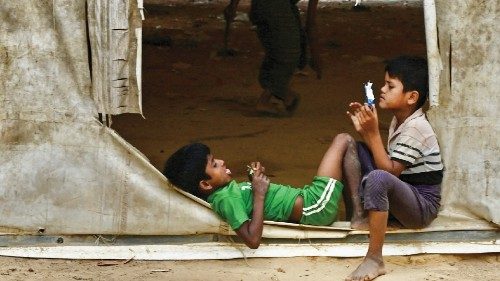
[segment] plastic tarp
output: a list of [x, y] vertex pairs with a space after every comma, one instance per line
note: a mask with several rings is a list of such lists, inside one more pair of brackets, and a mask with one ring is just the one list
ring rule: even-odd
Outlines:
[[0, 226], [4, 232], [37, 233], [39, 229], [47, 233], [75, 234], [80, 233], [146, 234], [194, 234], [200, 232], [219, 232], [219, 220], [206, 208], [169, 188], [167, 180], [145, 160], [143, 156], [111, 130], [96, 121], [97, 107], [92, 96], [90, 68], [86, 27], [86, 1], [61, 0], [53, 1], [3, 1], [0, 8]]
[[[32, 234], [41, 231], [46, 234], [181, 235], [190, 235], [207, 233], [232, 234], [227, 225], [218, 219], [207, 205], [179, 192], [148, 162], [146, 158], [113, 131], [95, 120], [104, 102], [93, 97], [96, 83], [94, 53], [105, 52], [108, 47], [94, 42], [100, 35], [89, 36], [86, 31], [98, 30], [91, 17], [105, 19], [110, 10], [99, 16], [86, 14], [86, 1], [63, 0], [43, 1], [20, 0], [3, 2], [0, 6], [0, 232], [7, 233]], [[427, 229], [470, 229], [491, 228], [490, 220], [499, 225], [499, 194], [498, 189], [497, 90], [493, 79], [498, 73], [498, 29], [494, 21], [499, 9], [493, 1], [443, 1], [437, 1], [437, 25], [439, 29], [439, 49], [443, 67], [439, 80], [439, 106], [432, 109], [430, 114], [440, 140], [447, 169], [443, 189], [444, 205], [440, 217]], [[288, 224], [266, 223], [263, 237], [296, 238], [344, 238], [350, 231], [344, 227], [308, 227]], [[141, 78], [128, 66], [129, 81]], [[137, 1], [123, 2], [130, 11], [137, 8]], [[129, 48], [130, 54], [121, 54], [131, 59], [139, 48]], [[107, 85], [103, 95], [109, 95], [112, 91]], [[140, 61], [136, 60], [134, 70]], [[111, 58], [101, 60], [109, 62]]]
[[89, 39], [92, 62], [92, 93], [99, 112], [107, 114], [136, 113], [142, 113], [140, 85], [141, 71], [141, 20], [139, 6], [135, 1], [112, 0], [108, 1], [88, 0], [87, 5]]
[[496, 80], [500, 74], [500, 27], [498, 23], [500, 1], [484, 1], [462, 0], [457, 1], [437, 0], [436, 4], [437, 16], [438, 41], [443, 68], [440, 74], [439, 87], [439, 106], [433, 108], [427, 113], [438, 136], [446, 169], [444, 179], [442, 193], [442, 208], [440, 216], [456, 217], [460, 216], [485, 220], [500, 224], [500, 170], [499, 113], [498, 108], [500, 91]]

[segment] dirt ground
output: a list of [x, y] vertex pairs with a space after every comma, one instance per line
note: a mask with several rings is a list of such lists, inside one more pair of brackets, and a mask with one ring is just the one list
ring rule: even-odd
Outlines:
[[[208, 281], [223, 280], [227, 281], [240, 280], [249, 281], [260, 280], [275, 281], [342, 280], [360, 263], [361, 258], [300, 257], [292, 258], [251, 259], [190, 261], [138, 261], [132, 260], [124, 265], [124, 261], [97, 261], [33, 259], [10, 258], [0, 257], [0, 280], [4, 281], [25, 280], [46, 280], [55, 281], [78, 280], [97, 280], [114, 281], [131, 280]], [[386, 264], [388, 274], [375, 279], [379, 281], [398, 281], [402, 280], [421, 281], [436, 281], [447, 280], [474, 281], [478, 280], [489, 281], [500, 280], [498, 255], [490, 254], [477, 255], [450, 256], [438, 255], [422, 255], [406, 257], [386, 257]]]
[[[312, 178], [322, 157], [332, 138], [341, 131], [355, 134], [345, 114], [349, 101], [363, 99], [363, 82], [373, 81], [376, 94], [383, 82], [383, 60], [402, 54], [426, 55], [422, 6], [417, 5], [404, 5], [404, 0], [394, 4], [379, 4], [368, 9], [352, 10], [353, 3], [321, 3], [317, 16], [323, 65], [323, 79], [318, 81], [309, 67], [294, 76], [291, 87], [302, 95], [302, 100], [295, 114], [289, 118], [273, 118], [258, 116], [254, 111], [254, 105], [261, 92], [257, 77], [263, 51], [247, 18], [248, 5], [245, 1], [240, 5], [238, 19], [231, 28], [228, 45], [236, 51], [236, 56], [222, 57], [216, 55], [223, 45], [224, 23], [222, 19], [223, 2], [170, 1], [168, 5], [146, 5], [146, 19], [143, 23], [143, 116], [129, 114], [113, 117], [112, 128], [143, 153], [160, 171], [166, 158], [179, 147], [189, 142], [200, 141], [209, 145], [216, 156], [225, 160], [236, 179], [245, 179], [245, 164], [254, 161], [262, 161], [272, 180], [301, 186]], [[71, 260], [43, 260], [0, 257], [0, 280], [281, 280], [341, 280], [360, 263], [361, 258], [329, 258], [323, 257], [196, 261], [123, 261], [111, 262]], [[376, 280], [500, 280], [498, 253], [479, 255], [422, 255], [407, 257], [387, 257], [386, 264], [389, 274]], [[390, 117], [387, 113], [379, 112], [382, 131], [386, 136]], [[306, 4], [301, 2], [302, 11]]]

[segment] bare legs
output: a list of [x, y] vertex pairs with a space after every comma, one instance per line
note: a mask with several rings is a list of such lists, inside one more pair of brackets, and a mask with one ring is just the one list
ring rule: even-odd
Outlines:
[[346, 207], [346, 219], [351, 219], [351, 227], [357, 229], [368, 229], [368, 225], [365, 212], [360, 200], [358, 189], [361, 179], [361, 168], [357, 152], [355, 140], [349, 135], [344, 136], [347, 146], [342, 164], [343, 174], [343, 180], [346, 188], [343, 191], [344, 203]]
[[370, 238], [368, 251], [363, 261], [345, 280], [351, 281], [352, 280], [372, 280], [378, 276], [385, 274], [386, 272], [383, 260], [382, 249], [385, 237], [385, 233], [387, 228], [388, 211], [369, 211], [368, 215], [370, 234]]
[[368, 251], [362, 263], [344, 280], [371, 280], [386, 273], [382, 255], [382, 251], [387, 225], [388, 211], [369, 211], [367, 217], [359, 196], [358, 189], [361, 179], [361, 167], [358, 156], [355, 140], [348, 134], [340, 134], [334, 140], [334, 144], [339, 143], [336, 145], [332, 145], [332, 148], [337, 149], [339, 154], [343, 154], [342, 163], [342, 177], [345, 187], [343, 191], [344, 200], [346, 207], [346, 217], [351, 219], [351, 227], [357, 229], [370, 229], [370, 238]]
[[[317, 175], [330, 177], [338, 180], [342, 180], [346, 186], [349, 194], [358, 195], [358, 187], [360, 179], [360, 165], [357, 159], [356, 144], [353, 138], [349, 134], [343, 133], [337, 135], [333, 140], [332, 144], [324, 155], [318, 169]], [[348, 204], [353, 205], [354, 201], [350, 200]], [[356, 207], [362, 207], [359, 203]]]
[[317, 175], [330, 177], [343, 180], [345, 187], [343, 193], [346, 206], [348, 217], [351, 216], [351, 227], [359, 229], [362, 228], [369, 228], [370, 232], [370, 237], [369, 248], [365, 258], [358, 268], [347, 277], [346, 280], [371, 280], [386, 273], [382, 255], [382, 251], [387, 225], [388, 211], [368, 211], [368, 220], [365, 215], [366, 214], [359, 198], [358, 189], [360, 183], [361, 173], [360, 163], [357, 154], [356, 143], [350, 135], [346, 134], [339, 134], [334, 139], [331, 145], [325, 154], [318, 169]]
[[343, 195], [346, 208], [346, 215], [347, 219], [351, 219], [351, 227], [358, 229], [363, 228], [368, 230], [368, 224], [364, 210], [359, 197], [358, 191], [361, 175], [361, 167], [358, 158], [355, 140], [349, 134], [344, 133], [336, 135], [331, 145], [325, 154], [318, 169], [317, 175], [330, 177], [338, 180], [342, 180], [344, 184]]

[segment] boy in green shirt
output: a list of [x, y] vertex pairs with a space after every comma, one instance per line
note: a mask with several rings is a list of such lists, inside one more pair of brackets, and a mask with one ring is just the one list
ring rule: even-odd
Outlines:
[[349, 175], [343, 175], [343, 167], [356, 165], [354, 157], [345, 157], [350, 141], [348, 134], [341, 134], [336, 136], [320, 163], [317, 173], [312, 182], [302, 188], [296, 188], [286, 185], [271, 183], [265, 173], [265, 169], [259, 161], [251, 163], [252, 178], [251, 182], [237, 182], [232, 180], [231, 172], [226, 166], [223, 160], [214, 158], [209, 149], [206, 145], [199, 143], [190, 144], [183, 147], [170, 156], [165, 165], [164, 173], [171, 183], [188, 192], [209, 202], [216, 213], [226, 221], [247, 246], [254, 249], [258, 248], [261, 242], [264, 220], [281, 221], [312, 225], [331, 225], [336, 219], [338, 208], [338, 203], [341, 197], [344, 186], [340, 181], [344, 177], [349, 188], [357, 188], [359, 181], [351, 181]]

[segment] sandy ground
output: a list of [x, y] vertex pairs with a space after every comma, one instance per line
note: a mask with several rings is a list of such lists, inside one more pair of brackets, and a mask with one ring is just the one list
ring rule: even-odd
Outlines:
[[[261, 91], [257, 81], [258, 70], [263, 51], [246, 17], [247, 5], [241, 5], [239, 15], [230, 32], [229, 46], [237, 51], [236, 56], [223, 58], [216, 55], [223, 42], [222, 6], [219, 2], [204, 4], [188, 1], [190, 5], [176, 4], [172, 1], [170, 5], [147, 6], [144, 24], [143, 67], [143, 102], [144, 116], [128, 114], [114, 117], [112, 127], [127, 140], [145, 154], [155, 167], [161, 170], [166, 157], [179, 147], [189, 142], [200, 141], [209, 145], [215, 155], [225, 160], [237, 179], [244, 179], [244, 166], [255, 159], [264, 163], [272, 181], [303, 185], [315, 174], [317, 166], [332, 137], [341, 132], [354, 133], [345, 114], [349, 101], [363, 99], [363, 83], [372, 80], [376, 94], [383, 82], [383, 60], [401, 54], [415, 54], [425, 56], [425, 40], [422, 7], [402, 4], [371, 6], [369, 10], [352, 11], [352, 3], [319, 4], [318, 20], [324, 76], [322, 80], [318, 80], [309, 68], [293, 77], [292, 88], [302, 94], [302, 101], [293, 117], [280, 119], [257, 116], [254, 111], [254, 105]], [[0, 280], [286, 280], [341, 280], [360, 263], [361, 258], [288, 258], [212, 261], [147, 261], [114, 262], [67, 260], [41, 260], [0, 257]], [[389, 257], [386, 261], [389, 274], [376, 280], [500, 280], [498, 254], [479, 255], [423, 255], [407, 257]], [[380, 111], [382, 134], [387, 134], [390, 115]]]
[[[202, 281], [207, 280], [265, 280], [274, 281], [341, 280], [358, 265], [362, 258], [343, 258], [315, 257], [255, 259], [192, 261], [130, 261], [124, 265], [124, 261], [102, 261], [46, 260], [11, 258], [0, 257], [0, 280], [10, 281], [15, 280], [104, 280], [108, 281], [117, 280], [167, 280], [171, 281], [196, 280]], [[405, 257], [386, 257], [387, 274], [376, 279], [378, 281], [414, 280], [419, 281], [435, 281], [448, 280], [475, 281], [479, 280], [486, 281], [500, 280], [499, 260], [497, 255], [466, 255], [462, 256], [424, 255]]]

